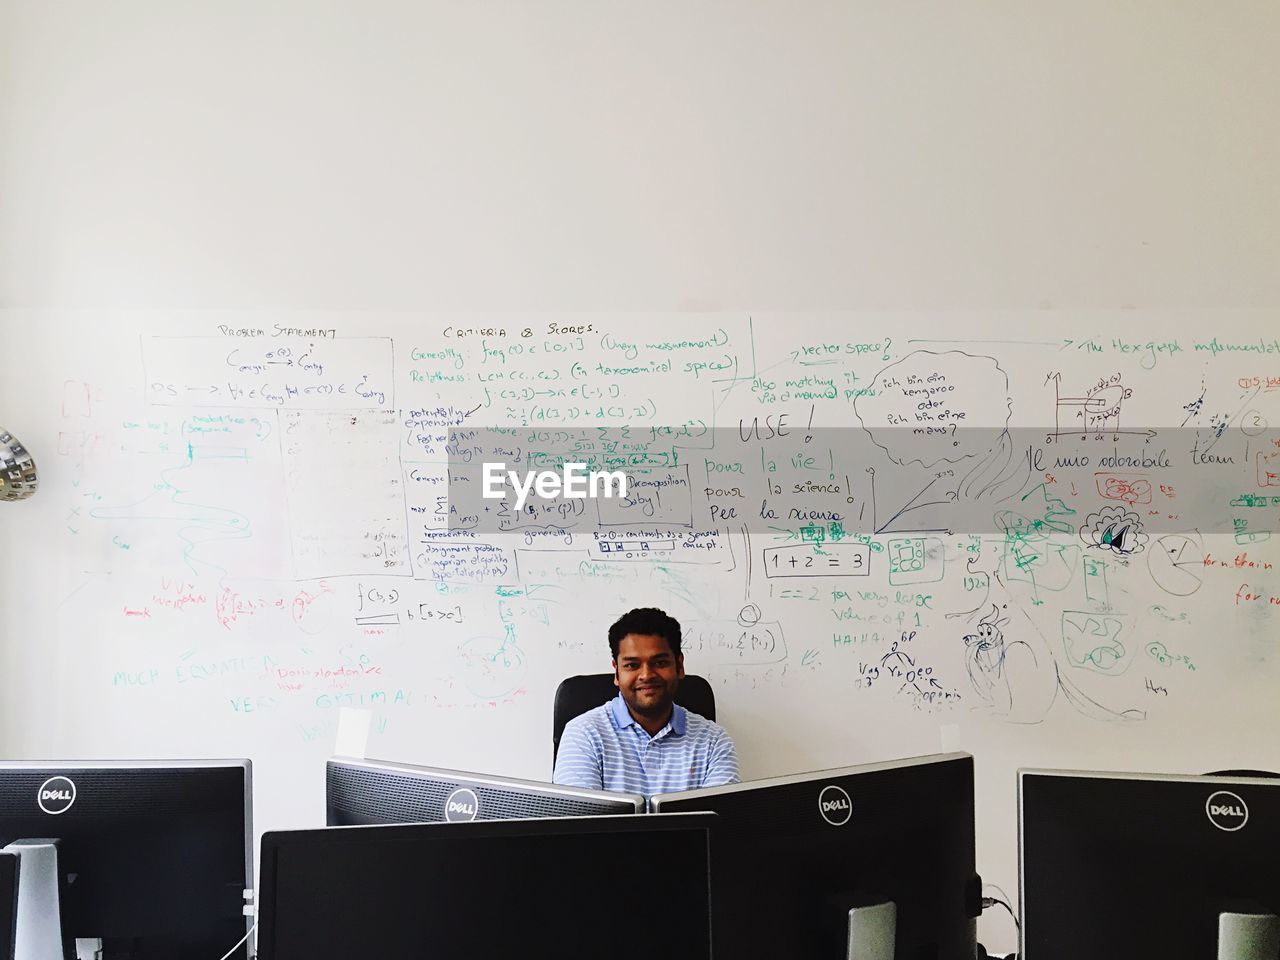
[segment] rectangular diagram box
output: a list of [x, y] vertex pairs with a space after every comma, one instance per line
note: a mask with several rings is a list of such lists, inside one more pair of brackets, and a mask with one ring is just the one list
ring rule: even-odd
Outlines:
[[802, 577], [836, 577], [867, 576], [870, 571], [870, 547], [860, 543], [843, 544], [805, 544], [764, 549], [764, 564], [767, 578]]

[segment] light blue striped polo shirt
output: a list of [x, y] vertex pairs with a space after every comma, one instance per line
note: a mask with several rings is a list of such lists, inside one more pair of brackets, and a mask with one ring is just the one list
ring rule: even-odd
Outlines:
[[725, 730], [715, 723], [676, 704], [670, 721], [652, 738], [632, 717], [620, 692], [613, 700], [570, 720], [564, 728], [553, 774], [555, 784], [644, 795], [647, 799], [655, 794], [675, 792], [740, 782], [740, 775], [734, 744]]

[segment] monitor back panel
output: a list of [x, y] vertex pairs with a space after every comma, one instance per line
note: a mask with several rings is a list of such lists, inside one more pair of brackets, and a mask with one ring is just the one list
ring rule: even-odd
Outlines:
[[1280, 916], [1280, 782], [1252, 781], [1216, 782], [1207, 778], [1146, 778], [1023, 771], [1019, 775], [1020, 876], [1025, 960], [1075, 960], [1080, 957], [1110, 958], [1157, 957], [1167, 960], [1216, 957], [1218, 913], [1223, 910], [1266, 908]]

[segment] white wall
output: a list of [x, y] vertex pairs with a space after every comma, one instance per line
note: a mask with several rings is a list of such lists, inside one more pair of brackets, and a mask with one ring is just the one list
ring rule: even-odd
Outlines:
[[1, 8], [4, 205], [0, 294], [7, 305], [576, 309], [1024, 308], [1273, 306], [1277, 298], [1277, 67], [1270, 47], [1280, 15], [1274, 4], [772, 3], [50, 3], [6, 1]]

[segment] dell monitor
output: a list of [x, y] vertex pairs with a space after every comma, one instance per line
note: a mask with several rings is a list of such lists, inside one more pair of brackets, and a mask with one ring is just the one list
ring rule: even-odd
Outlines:
[[554, 957], [560, 960], [710, 960], [709, 834], [713, 816], [677, 817], [585, 817], [352, 827], [267, 833], [261, 838], [258, 960], [351, 960], [355, 958], [429, 957], [433, 960]]
[[[18, 856], [16, 914], [17, 957], [73, 957], [95, 950], [106, 960], [155, 960], [179, 957], [206, 957], [217, 960], [246, 938], [245, 891], [253, 886], [251, 831], [251, 768], [249, 760], [169, 761], [0, 762], [0, 848]], [[242, 946], [229, 956], [247, 959], [248, 947]]]
[[1253, 960], [1280, 956], [1280, 780], [1039, 770], [1018, 771], [1022, 956], [1027, 960], [1157, 957], [1167, 960]]
[[328, 761], [326, 771], [326, 822], [329, 826], [380, 825], [404, 823], [635, 814], [645, 812], [644, 796], [581, 789], [531, 781], [381, 761], [335, 758]]
[[822, 771], [652, 797], [651, 808], [661, 814], [711, 810], [720, 816], [712, 843], [716, 960], [844, 960], [848, 957], [906, 960], [973, 960], [976, 940], [976, 918], [981, 909], [981, 885], [975, 869], [973, 762], [967, 754], [948, 754]]

